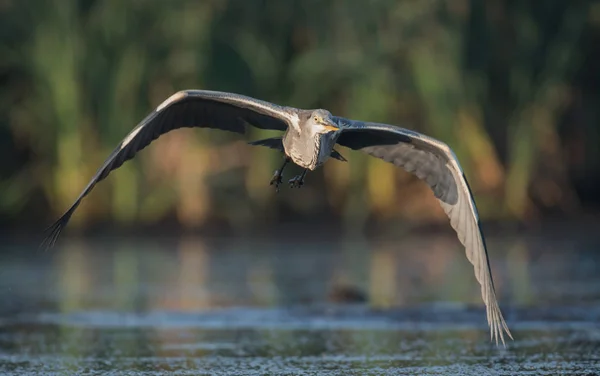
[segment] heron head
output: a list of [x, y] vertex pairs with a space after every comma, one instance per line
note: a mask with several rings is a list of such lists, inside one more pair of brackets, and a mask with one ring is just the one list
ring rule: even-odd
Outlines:
[[321, 109], [316, 110], [312, 111], [308, 120], [310, 127], [318, 133], [327, 133], [339, 131], [339, 128], [337, 124], [333, 119], [332, 115], [329, 111]]

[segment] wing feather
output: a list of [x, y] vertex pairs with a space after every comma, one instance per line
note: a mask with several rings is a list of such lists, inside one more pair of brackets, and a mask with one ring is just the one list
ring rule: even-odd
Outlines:
[[504, 320], [497, 301], [488, 254], [478, 214], [470, 188], [458, 161], [452, 150], [444, 143], [416, 132], [385, 124], [367, 123], [340, 118], [336, 118], [343, 130], [337, 142], [352, 149], [359, 150], [401, 167], [414, 174], [429, 185], [439, 201], [460, 241], [464, 245], [467, 258], [474, 268], [474, 274], [481, 287], [481, 295], [486, 307], [486, 314], [491, 337], [497, 344], [499, 338], [504, 345], [504, 331], [512, 340], [512, 336]]
[[96, 184], [107, 177], [114, 170], [130, 159], [156, 139], [166, 133], [179, 128], [188, 127], [214, 128], [239, 133], [245, 133], [246, 123], [259, 128], [285, 131], [289, 125], [295, 125], [297, 121], [296, 109], [281, 106], [242, 95], [221, 92], [198, 90], [186, 90], [174, 94], [162, 103], [133, 129], [119, 144], [98, 170], [94, 176], [69, 209], [52, 225], [47, 230], [47, 235], [41, 246], [46, 249], [53, 246], [62, 230], [66, 225], [83, 198], [91, 191]]

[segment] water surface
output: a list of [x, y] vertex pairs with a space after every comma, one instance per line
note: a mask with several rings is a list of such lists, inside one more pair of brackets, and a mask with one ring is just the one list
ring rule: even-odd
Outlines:
[[156, 241], [129, 238], [101, 241], [65, 240], [50, 253], [38, 253], [19, 245], [5, 245], [0, 260], [0, 373], [5, 374], [270, 375], [287, 374], [307, 375], [502, 374], [553, 375], [562, 374], [599, 375], [600, 369], [600, 254], [597, 241], [493, 237], [488, 239], [494, 276], [502, 308], [515, 340], [498, 347], [491, 343], [478, 288], [462, 249], [452, 236], [409, 237], [403, 240], [371, 242], [361, 239], [332, 242], [298, 242], [229, 240], [209, 241], [198, 237]]

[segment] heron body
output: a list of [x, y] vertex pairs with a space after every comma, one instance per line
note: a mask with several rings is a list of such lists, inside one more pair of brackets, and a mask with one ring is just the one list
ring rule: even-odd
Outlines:
[[331, 114], [325, 110], [320, 109], [312, 111], [310, 110], [300, 111], [298, 118], [298, 125], [288, 128], [283, 137], [283, 145], [285, 154], [297, 165], [310, 170], [313, 170], [322, 165], [330, 156], [337, 139], [340, 134], [340, 129], [336, 126], [332, 124], [333, 120]]
[[42, 246], [48, 248], [52, 246], [85, 196], [89, 194], [95, 185], [161, 135], [176, 129], [186, 127], [214, 128], [243, 134], [248, 125], [263, 129], [283, 131], [283, 136], [249, 142], [253, 145], [263, 146], [282, 151], [286, 157], [282, 167], [276, 171], [271, 182], [277, 189], [282, 182], [284, 168], [290, 161], [305, 169], [303, 173], [289, 181], [291, 187], [301, 187], [307, 171], [316, 169], [331, 157], [341, 161], [347, 161], [333, 146], [338, 145], [363, 152], [409, 171], [429, 185], [448, 217], [460, 241], [464, 245], [467, 258], [473, 266], [475, 276], [480, 285], [482, 299], [485, 304], [491, 339], [504, 341], [504, 333], [512, 338], [498, 305], [486, 245], [473, 196], [458, 160], [452, 150], [445, 143], [414, 131], [390, 125], [353, 120], [335, 116], [325, 109], [305, 110], [275, 104], [238, 94], [201, 90], [186, 90], [173, 94], [144, 119], [125, 137], [108, 157], [68, 210], [51, 226]]

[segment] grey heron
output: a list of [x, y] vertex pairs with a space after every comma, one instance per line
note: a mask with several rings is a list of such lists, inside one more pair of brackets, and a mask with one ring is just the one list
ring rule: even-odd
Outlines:
[[282, 174], [286, 165], [291, 162], [303, 168], [303, 173], [289, 181], [292, 187], [302, 186], [306, 172], [317, 168], [331, 157], [346, 161], [334, 148], [336, 144], [367, 153], [411, 172], [428, 184], [444, 210], [466, 251], [466, 256], [473, 266], [476, 279], [480, 283], [482, 299], [485, 304], [491, 339], [504, 341], [504, 332], [512, 338], [497, 301], [487, 250], [473, 196], [458, 160], [449, 146], [442, 142], [414, 131], [390, 125], [352, 120], [335, 116], [323, 109], [306, 110], [278, 105], [239, 94], [201, 90], [184, 90], [176, 93], [164, 101], [126, 136], [109, 156], [71, 206], [55, 223], [48, 228], [49, 232], [41, 247], [52, 247], [83, 198], [89, 194], [95, 185], [161, 135], [178, 128], [187, 127], [214, 128], [244, 134], [247, 125], [267, 129], [283, 131], [283, 136], [255, 141], [250, 144], [273, 148], [284, 153], [284, 163], [275, 173], [271, 182], [277, 189], [282, 182]]

